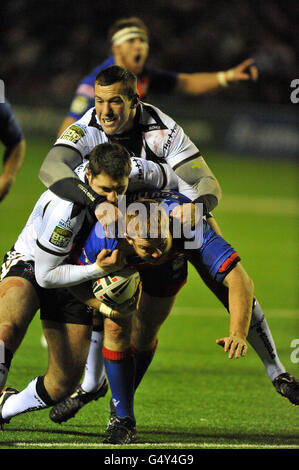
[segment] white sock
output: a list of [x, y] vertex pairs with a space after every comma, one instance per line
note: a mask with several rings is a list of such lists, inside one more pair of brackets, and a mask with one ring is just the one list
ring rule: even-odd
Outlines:
[[2, 363], [0, 363], [0, 392], [4, 389], [6, 382], [8, 374], [8, 368]]
[[89, 352], [85, 367], [85, 372], [84, 379], [81, 385], [82, 389], [87, 392], [96, 392], [102, 385], [104, 381], [105, 377], [105, 371], [103, 358], [102, 354], [102, 350], [103, 338], [104, 334], [103, 331], [92, 331], [92, 333]]
[[268, 325], [263, 313], [262, 309], [257, 300], [256, 300], [254, 308], [252, 313], [252, 317], [249, 332], [247, 339], [258, 355], [263, 362], [270, 380], [272, 381], [279, 375], [286, 371], [278, 357], [275, 344]]
[[5, 420], [24, 412], [36, 410], [48, 407], [41, 399], [37, 393], [36, 388], [36, 384], [38, 377], [37, 377], [31, 381], [25, 389], [20, 392], [9, 397], [5, 402], [2, 409], [2, 416]]

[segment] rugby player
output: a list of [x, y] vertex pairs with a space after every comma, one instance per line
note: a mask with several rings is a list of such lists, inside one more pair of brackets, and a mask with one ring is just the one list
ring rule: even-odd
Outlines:
[[[196, 146], [190, 141], [179, 126], [168, 116], [156, 107], [139, 102], [136, 80], [133, 74], [117, 66], [111, 66], [100, 72], [95, 80], [95, 108], [90, 109], [76, 124], [70, 126], [57, 141], [46, 158], [40, 170], [40, 178], [46, 186], [50, 186], [52, 191], [62, 197], [90, 207], [95, 210], [98, 198], [88, 190], [89, 197], [84, 186], [79, 187], [73, 171], [75, 167], [86, 159], [91, 148], [98, 143], [109, 141], [119, 142], [128, 149], [141, 169], [141, 174], [147, 173], [143, 169], [144, 162], [155, 161], [158, 165], [167, 163], [163, 168], [166, 182], [192, 201], [203, 203], [208, 222], [216, 231], [220, 232], [210, 212], [217, 205], [221, 195], [221, 190], [215, 177], [207, 165]], [[285, 396], [293, 403], [299, 403], [299, 388], [280, 362], [270, 330], [259, 302], [255, 300], [252, 315], [254, 321], [249, 336], [249, 341], [265, 366], [269, 378], [278, 392]], [[57, 418], [58, 423], [72, 417], [86, 403], [96, 398], [96, 392], [98, 388], [96, 368], [99, 357], [98, 349], [102, 347], [100, 333], [94, 332], [95, 337], [91, 347], [89, 362], [83, 389], [79, 388], [76, 395], [68, 402]], [[189, 258], [208, 286], [227, 308], [227, 290], [216, 284], [202, 266], [197, 266], [197, 259]], [[171, 301], [167, 307], [167, 301], [156, 293], [154, 303], [166, 311], [171, 308]], [[147, 303], [150, 310], [153, 301]], [[175, 178], [177, 186], [172, 186]]]
[[[118, 252], [110, 256], [107, 250], [101, 253], [93, 266], [72, 266], [70, 257], [74, 250], [81, 248], [96, 219], [88, 207], [61, 199], [48, 189], [39, 198], [25, 226], [11, 250], [5, 255], [1, 273], [0, 294], [0, 332], [1, 348], [4, 344], [4, 362], [0, 364], [0, 390], [4, 388], [13, 355], [19, 346], [36, 311], [40, 309], [42, 322], [49, 347], [50, 357], [49, 368], [45, 376], [37, 379], [39, 389], [47, 401], [48, 394], [55, 403], [68, 395], [77, 384], [83, 372], [80, 365], [85, 364], [84, 345], [80, 348], [74, 343], [62, 343], [68, 334], [76, 334], [87, 341], [87, 351], [91, 340], [85, 330], [85, 324], [89, 329], [92, 322], [92, 309], [87, 308], [83, 303], [76, 301], [67, 290], [58, 289], [90, 279], [97, 279], [111, 270], [123, 266]], [[111, 204], [117, 203], [118, 196], [125, 193], [128, 186], [131, 169], [131, 160], [128, 151], [117, 143], [106, 143], [94, 147], [87, 164], [77, 168], [78, 184], [83, 184], [103, 200], [108, 200]], [[64, 382], [63, 369], [67, 369], [70, 375]]]
[[82, 117], [87, 110], [94, 106], [94, 81], [100, 70], [112, 65], [122, 66], [137, 75], [139, 96], [144, 102], [148, 92], [167, 94], [175, 92], [188, 95], [199, 95], [221, 87], [225, 87], [234, 82], [250, 80], [256, 80], [258, 72], [251, 59], [247, 59], [237, 66], [229, 70], [212, 73], [177, 73], [156, 68], [146, 63], [149, 51], [149, 32], [142, 20], [136, 17], [118, 19], [109, 29], [108, 38], [111, 48], [111, 55], [79, 82], [71, 103], [69, 112], [61, 125], [58, 133], [59, 137], [67, 127]]
[[[80, 263], [92, 263], [101, 245], [108, 243], [111, 249], [125, 245], [124, 249], [128, 261], [140, 270], [143, 290], [138, 310], [133, 318], [132, 341], [123, 333], [131, 330], [126, 323], [131, 318], [113, 318], [113, 312], [109, 312], [105, 325], [105, 332], [103, 352], [107, 375], [114, 400], [110, 402], [111, 418], [106, 431], [106, 442], [111, 443], [127, 443], [136, 438], [136, 430], [133, 403], [133, 395], [153, 357], [157, 346], [157, 336], [160, 326], [169, 314], [177, 294], [186, 281], [187, 273], [187, 260], [191, 260], [200, 274], [209, 280], [208, 285], [221, 301], [231, 315], [231, 304], [234, 294], [239, 301], [249, 302], [249, 321], [246, 331], [247, 338], [263, 361], [277, 391], [287, 398], [294, 404], [299, 404], [299, 381], [286, 372], [277, 355], [274, 342], [260, 306], [256, 299], [251, 294], [247, 297], [252, 288], [252, 283], [239, 262], [240, 258], [234, 250], [204, 221], [203, 244], [197, 249], [185, 249], [184, 239], [174, 239], [167, 235], [163, 256], [157, 254], [161, 248], [161, 242], [149, 244], [146, 240], [134, 239], [127, 236], [126, 241], [122, 239], [116, 245], [114, 240], [104, 241], [99, 226], [94, 227], [86, 243], [84, 250], [79, 259]], [[73, 396], [51, 409], [50, 418], [56, 422], [62, 422], [73, 416], [88, 400], [88, 395], [81, 386]], [[186, 204], [186, 198], [174, 192], [145, 191], [133, 197], [152, 196], [168, 210], [168, 215], [172, 211], [175, 204]], [[216, 341], [233, 357], [235, 351], [238, 358], [241, 352], [245, 355], [247, 348], [243, 341], [245, 337], [242, 329], [241, 338], [236, 338], [236, 344], [231, 347], [231, 335]], [[242, 293], [236, 289], [230, 290], [226, 282], [222, 282], [232, 270], [235, 282], [240, 282], [244, 289]], [[143, 265], [136, 263], [136, 257], [130, 258], [132, 248], [144, 260], [155, 266], [145, 269]], [[261, 346], [266, 339], [270, 342], [268, 348]], [[136, 368], [136, 377], [130, 368]], [[126, 379], [122, 383], [123, 376], [129, 379], [127, 384]], [[231, 322], [230, 332], [234, 329]], [[117, 415], [121, 419], [115, 421]], [[234, 313], [230, 318], [233, 322]]]
[[6, 197], [15, 181], [17, 175], [21, 168], [25, 156], [26, 144], [22, 130], [13, 113], [11, 107], [8, 102], [0, 103], [0, 141], [4, 144], [3, 165], [2, 173], [0, 176], [0, 202]]

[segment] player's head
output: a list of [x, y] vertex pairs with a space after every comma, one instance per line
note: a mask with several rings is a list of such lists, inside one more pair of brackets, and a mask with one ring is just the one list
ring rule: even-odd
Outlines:
[[131, 72], [121, 67], [115, 65], [104, 69], [99, 72], [95, 80], [95, 104], [97, 116], [104, 131], [107, 135], [120, 134], [130, 129], [133, 125], [133, 120], [135, 116], [137, 106], [139, 102], [139, 96], [137, 92], [137, 80], [135, 75]]
[[149, 36], [148, 29], [142, 20], [137, 17], [131, 17], [127, 18], [123, 18], [116, 21], [110, 28], [108, 33], [108, 37], [112, 50], [116, 64], [120, 65], [137, 74], [141, 72], [148, 55], [149, 45], [148, 38]]
[[162, 264], [169, 253], [172, 246], [172, 238], [169, 227], [169, 218], [162, 206], [157, 201], [143, 198], [129, 205], [127, 209], [126, 220], [126, 231], [125, 236], [128, 242], [134, 249], [137, 255], [145, 261], [151, 264]]
[[107, 201], [112, 203], [116, 203], [119, 195], [124, 194], [127, 190], [131, 168], [131, 162], [129, 153], [124, 147], [116, 143], [104, 143], [94, 147], [89, 156], [89, 162], [86, 168], [86, 174], [90, 187], [98, 194], [106, 197]]

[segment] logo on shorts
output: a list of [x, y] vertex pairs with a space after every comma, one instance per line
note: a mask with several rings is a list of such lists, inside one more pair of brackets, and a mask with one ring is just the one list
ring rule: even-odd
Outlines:
[[67, 247], [70, 241], [72, 236], [72, 232], [64, 228], [57, 226], [56, 226], [51, 236], [49, 241], [54, 245], [63, 248]]

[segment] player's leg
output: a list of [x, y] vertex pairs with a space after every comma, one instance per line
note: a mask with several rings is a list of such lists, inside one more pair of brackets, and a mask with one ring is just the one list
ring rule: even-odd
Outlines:
[[117, 444], [134, 442], [137, 437], [136, 422], [134, 414], [134, 397], [135, 391], [150, 364], [155, 352], [158, 332], [161, 325], [167, 317], [174, 302], [175, 297], [167, 298], [158, 298], [142, 292], [138, 310], [132, 317], [132, 322], [113, 321], [109, 319], [104, 319], [105, 328], [103, 354], [106, 372], [112, 395], [111, 415], [106, 432], [104, 443]]
[[77, 386], [82, 375], [88, 353], [91, 333], [91, 326], [79, 324], [66, 324], [44, 320], [43, 323], [43, 328], [47, 342], [49, 346], [49, 359], [47, 372], [44, 376], [44, 386], [51, 399], [55, 402], [59, 402], [71, 394]]
[[143, 293], [139, 304], [139, 308], [133, 319], [133, 327], [131, 345], [134, 351], [136, 367], [135, 390], [136, 390], [155, 354], [158, 342], [158, 333], [161, 326], [169, 314], [174, 304], [176, 296], [187, 280], [187, 262], [185, 257], [177, 257], [172, 260], [159, 266], [155, 266], [143, 272], [141, 276]]
[[[299, 385], [298, 381], [287, 373], [285, 368], [279, 358], [274, 340], [271, 331], [264, 314], [262, 308], [255, 297], [253, 304], [251, 321], [247, 340], [264, 364], [267, 374], [278, 392], [290, 400], [293, 404], [299, 404]], [[201, 263], [201, 259], [195, 253], [189, 257], [190, 262], [195, 268], [207, 286], [216, 296], [228, 311], [228, 289], [221, 283], [216, 282], [210, 275], [205, 266]]]
[[103, 361], [102, 352], [104, 333], [103, 317], [97, 312], [93, 318], [93, 326], [92, 330], [90, 346], [85, 368], [83, 381], [81, 385], [82, 390], [88, 394], [94, 394], [95, 397], [97, 393], [101, 388], [105, 382], [106, 384], [104, 363]]
[[1, 349], [0, 374], [0, 392], [4, 388], [13, 356], [21, 343], [31, 321], [39, 307], [39, 299], [35, 289], [29, 280], [16, 276], [10, 276], [3, 279], [0, 284], [0, 345]]
[[90, 342], [88, 355], [85, 366], [83, 382], [76, 389], [74, 393], [54, 406], [50, 411], [49, 416], [51, 420], [57, 423], [61, 423], [67, 421], [75, 416], [79, 410], [87, 404], [104, 396], [105, 396], [108, 390], [108, 385], [105, 374], [104, 362], [102, 352], [104, 332], [103, 329], [103, 321], [98, 314], [94, 316], [93, 327]]
[[[117, 360], [121, 359], [116, 355], [108, 354], [104, 347], [103, 352], [106, 363], [106, 371], [110, 385], [113, 399], [110, 403], [110, 419], [106, 431], [106, 438], [104, 442], [111, 443], [124, 443], [127, 436], [130, 440], [130, 431], [136, 439], [136, 430], [126, 423], [127, 432], [121, 432], [124, 428], [121, 416], [129, 415], [131, 421], [129, 425], [135, 422], [134, 413], [134, 394], [149, 366], [154, 356], [157, 346], [158, 334], [160, 327], [169, 314], [174, 303], [176, 294], [186, 281], [187, 271], [187, 264], [185, 258], [173, 260], [160, 266], [147, 269], [141, 272], [142, 292], [137, 312], [132, 316], [132, 326], [131, 341], [124, 346], [131, 346], [125, 352], [127, 356], [122, 358], [124, 370], [126, 365], [129, 371], [130, 377], [129, 383], [121, 383], [121, 374], [116, 372], [114, 385], [109, 378], [109, 369], [117, 371]], [[106, 328], [105, 330], [104, 346], [106, 339]], [[121, 395], [125, 389], [127, 394]]]
[[47, 371], [43, 376], [35, 377], [28, 385], [25, 389], [18, 393], [11, 394], [2, 404], [1, 409], [1, 417], [4, 422], [8, 422], [10, 418], [24, 412], [42, 409], [46, 408], [60, 401], [71, 394], [76, 387], [82, 375], [88, 352], [91, 330], [91, 326], [78, 324], [65, 324], [48, 320], [43, 320], [43, 329], [48, 345], [48, 352], [49, 358]]
[[166, 297], [155, 297], [143, 291], [140, 301], [139, 309], [133, 319], [133, 326], [131, 340], [131, 345], [133, 349], [136, 367], [135, 384], [135, 390], [136, 390], [151, 363], [157, 348], [158, 342], [158, 334], [161, 326], [168, 316], [175, 302], [176, 296]]
[[109, 421], [105, 436], [104, 443], [115, 444], [128, 444], [136, 441], [137, 437], [136, 422], [134, 414], [134, 394], [135, 372], [135, 363], [130, 344], [132, 324], [132, 317], [135, 313], [130, 316], [120, 319], [113, 319], [105, 318], [104, 323], [104, 330], [103, 355], [106, 374], [111, 391], [112, 397], [111, 402], [115, 408], [113, 423]]

